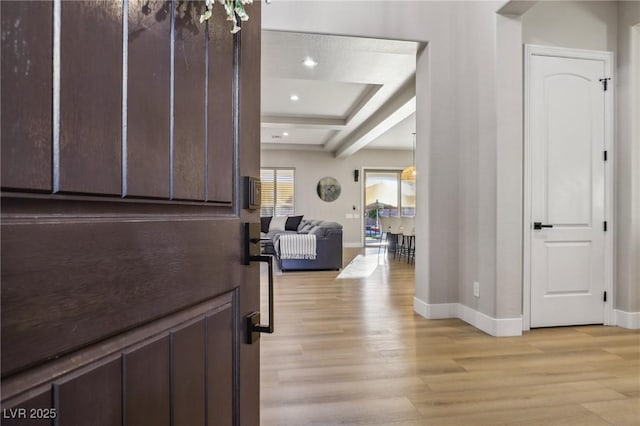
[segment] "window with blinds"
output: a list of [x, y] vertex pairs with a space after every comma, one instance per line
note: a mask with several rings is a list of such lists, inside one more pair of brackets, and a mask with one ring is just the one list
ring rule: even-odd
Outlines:
[[261, 216], [287, 216], [294, 215], [294, 169], [290, 168], [261, 168]]

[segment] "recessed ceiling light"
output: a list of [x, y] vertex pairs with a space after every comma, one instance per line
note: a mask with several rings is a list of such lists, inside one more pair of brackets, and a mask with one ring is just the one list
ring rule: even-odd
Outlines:
[[293, 101], [297, 101], [299, 100], [299, 96], [295, 94], [293, 94], [290, 96], [290, 100]]
[[282, 135], [286, 137], [287, 136], [289, 136], [289, 133], [287, 132], [283, 132]]
[[302, 64], [309, 68], [313, 68], [319, 64], [316, 61], [309, 57], [306, 57]]

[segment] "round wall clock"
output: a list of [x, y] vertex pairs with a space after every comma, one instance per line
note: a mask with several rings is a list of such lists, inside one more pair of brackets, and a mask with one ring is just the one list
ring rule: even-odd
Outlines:
[[339, 196], [341, 192], [341, 187], [339, 183], [335, 178], [329, 177], [324, 177], [320, 179], [317, 185], [317, 193], [319, 197], [324, 201], [329, 202], [335, 201]]

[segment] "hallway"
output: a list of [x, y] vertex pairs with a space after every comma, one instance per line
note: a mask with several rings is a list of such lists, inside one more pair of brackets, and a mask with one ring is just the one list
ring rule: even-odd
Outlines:
[[[494, 425], [503, 424], [534, 425], [636, 425], [640, 414], [640, 332], [614, 327], [593, 326], [538, 329], [518, 337], [494, 338], [457, 319], [427, 320], [413, 313], [413, 267], [381, 256], [378, 267], [368, 279], [336, 279], [338, 272], [291, 272], [275, 276], [275, 334], [261, 337], [261, 414], [263, 426], [363, 424], [390, 425]], [[345, 265], [361, 251], [347, 248]], [[369, 249], [366, 256], [377, 256], [377, 249]], [[262, 302], [267, 298], [263, 288]]]

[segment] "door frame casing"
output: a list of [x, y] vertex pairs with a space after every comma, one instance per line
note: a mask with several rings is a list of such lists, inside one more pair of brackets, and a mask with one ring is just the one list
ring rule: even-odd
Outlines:
[[523, 330], [529, 330], [531, 318], [531, 263], [532, 221], [531, 210], [532, 206], [531, 155], [532, 143], [530, 122], [532, 118], [531, 97], [531, 57], [536, 56], [548, 56], [575, 59], [600, 60], [605, 63], [605, 77], [611, 78], [608, 90], [604, 92], [605, 105], [604, 118], [604, 149], [608, 152], [607, 160], [604, 164], [605, 219], [609, 223], [604, 238], [604, 290], [608, 296], [604, 308], [604, 325], [614, 325], [614, 302], [615, 298], [613, 285], [614, 235], [615, 228], [613, 224], [614, 212], [614, 176], [613, 172], [614, 164], [614, 92], [615, 88], [614, 61], [613, 52], [524, 44], [524, 158], [523, 235]]

